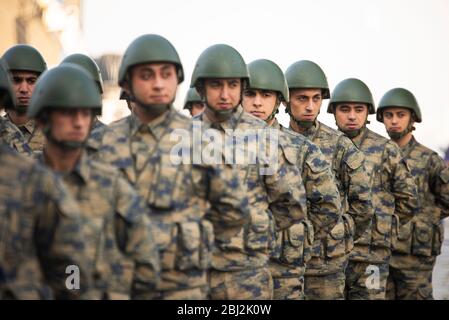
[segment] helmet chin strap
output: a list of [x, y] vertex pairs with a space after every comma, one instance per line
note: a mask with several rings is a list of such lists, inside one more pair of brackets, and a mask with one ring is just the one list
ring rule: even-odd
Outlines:
[[[338, 125], [337, 120], [335, 123], [339, 130], [344, 133], [347, 137], [351, 139], [357, 137], [366, 126], [366, 125], [370, 123], [370, 122], [367, 117], [367, 120], [366, 118], [365, 122], [361, 128], [357, 129], [350, 130], [346, 130], [342, 128]], [[334, 110], [334, 112], [334, 117], [336, 121], [335, 112]]]
[[310, 128], [314, 125], [316, 118], [315, 119], [311, 121], [307, 120], [307, 121], [300, 120], [294, 117], [291, 111], [290, 105], [288, 102], [286, 109], [287, 112], [292, 120], [301, 128], [306, 129], [306, 130]]
[[43, 132], [47, 139], [54, 144], [60, 148], [65, 151], [71, 151], [79, 149], [84, 148], [87, 142], [87, 139], [83, 141], [58, 140], [52, 135], [50, 126], [46, 125], [43, 129]]
[[130, 88], [129, 99], [130, 101], [135, 103], [144, 109], [146, 113], [154, 117], [157, 117], [161, 115], [165, 112], [169, 110], [175, 99], [175, 97], [170, 103], [166, 104], [147, 104], [142, 101], [138, 98], [135, 95], [133, 91], [132, 85], [130, 83]]
[[230, 118], [232, 114], [236, 112], [238, 107], [241, 103], [243, 98], [243, 88], [242, 88], [239, 101], [233, 108], [224, 110], [217, 110], [213, 108], [212, 107], [208, 102], [206, 92], [202, 98], [205, 104], [207, 109], [209, 109], [213, 114], [216, 119], [220, 122], [226, 120]]
[[17, 105], [15, 109], [14, 109], [18, 115], [22, 115], [26, 114], [28, 107], [27, 105]]
[[415, 129], [411, 120], [410, 120], [408, 124], [406, 129], [401, 132], [386, 131], [392, 140], [397, 141], [399, 140]]
[[268, 123], [269, 122], [274, 119], [277, 113], [279, 113], [279, 107], [281, 102], [279, 96], [278, 96], [276, 100], [275, 106], [272, 113], [269, 116], [265, 121]]

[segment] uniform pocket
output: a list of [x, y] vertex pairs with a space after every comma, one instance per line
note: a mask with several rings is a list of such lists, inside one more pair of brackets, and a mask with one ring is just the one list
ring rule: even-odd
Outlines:
[[269, 215], [266, 211], [258, 210], [251, 210], [251, 217], [249, 227], [247, 228], [246, 241], [246, 248], [250, 250], [257, 251], [267, 252], [269, 248], [269, 234], [270, 220]]
[[381, 247], [391, 249], [391, 239], [392, 221], [392, 217], [391, 215], [379, 212], [376, 212], [375, 219], [375, 228], [373, 228], [372, 237], [372, 245], [376, 247]]
[[296, 223], [287, 229], [282, 231], [282, 235], [283, 239], [282, 244], [282, 253], [280, 259], [284, 264], [299, 266], [303, 265], [304, 244], [305, 240], [305, 227], [303, 223]]
[[393, 217], [393, 226], [392, 231], [393, 229], [392, 240], [392, 249], [396, 252], [407, 254], [410, 254], [412, 245], [411, 237], [413, 229], [413, 222], [411, 221], [403, 225], [400, 224], [399, 218], [396, 214]]
[[155, 170], [153, 183], [151, 184], [148, 199], [148, 204], [152, 207], [159, 209], [169, 209], [173, 208], [172, 199], [177, 197], [174, 192], [180, 188], [181, 182], [176, 182], [180, 177], [181, 165], [170, 165], [170, 163], [163, 165], [157, 164], [154, 169]]
[[214, 248], [214, 236], [213, 227], [211, 223], [204, 219], [201, 223], [201, 230], [202, 240], [200, 254], [200, 268], [204, 270], [208, 269], [210, 267], [212, 259], [212, 255]]
[[179, 224], [178, 225], [178, 248], [176, 258], [176, 265], [177, 269], [182, 270], [188, 270], [194, 268], [201, 269], [200, 256], [200, 245], [202, 241], [201, 235], [201, 231], [200, 226], [198, 222], [184, 222]]
[[412, 253], [415, 255], [427, 256], [431, 256], [432, 254], [433, 228], [433, 223], [418, 220], [414, 222], [414, 229], [412, 243]]
[[156, 236], [154, 238], [157, 244], [158, 251], [160, 257], [161, 269], [165, 271], [174, 270], [175, 266], [177, 249], [177, 245], [178, 229], [175, 224], [154, 223], [155, 233]]
[[329, 234], [326, 239], [326, 257], [331, 258], [339, 257], [345, 255], [345, 226], [344, 222], [342, 218], [340, 218], [336, 225], [333, 228]]
[[348, 254], [353, 250], [354, 246], [355, 225], [355, 224], [351, 216], [347, 214], [343, 214], [342, 218], [343, 218], [345, 230], [345, 250], [346, 254]]

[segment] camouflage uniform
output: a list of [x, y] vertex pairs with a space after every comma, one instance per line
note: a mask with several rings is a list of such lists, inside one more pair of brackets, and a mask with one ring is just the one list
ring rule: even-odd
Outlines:
[[7, 145], [16, 151], [23, 154], [28, 156], [32, 156], [33, 152], [31, 148], [26, 141], [21, 131], [16, 129], [18, 128], [10, 122], [7, 118], [0, 117], [0, 139], [1, 143]]
[[[82, 221], [82, 230], [86, 245], [86, 253], [93, 275], [92, 297], [98, 299], [116, 299], [145, 298], [147, 294], [151, 294], [155, 291], [160, 266], [145, 206], [130, 185], [119, 174], [116, 169], [107, 165], [88, 159], [86, 154], [83, 154], [74, 170], [61, 176], [70, 193], [76, 201], [80, 209]], [[44, 164], [45, 154], [38, 159]]]
[[422, 208], [416, 216], [407, 224], [395, 227], [397, 236], [393, 238], [393, 252], [390, 263], [390, 273], [388, 278], [387, 297], [391, 299], [432, 299], [432, 271], [435, 264], [436, 256], [440, 254], [444, 231], [441, 220], [449, 216], [449, 170], [438, 154], [419, 143], [413, 137], [402, 149], [403, 156], [415, 180], [418, 190], [419, 198]]
[[238, 233], [249, 218], [247, 198], [240, 189], [238, 176], [230, 166], [224, 165], [190, 164], [192, 162], [177, 164], [173, 162], [171, 151], [178, 143], [170, 139], [175, 130], [183, 129], [192, 133], [192, 121], [171, 108], [149, 124], [143, 124], [133, 114], [110, 125], [104, 133], [101, 146], [96, 156], [100, 159], [117, 167], [134, 187], [149, 206], [149, 210], [157, 236], [155, 240], [159, 251], [161, 266], [161, 279], [152, 298], [161, 299], [203, 299], [207, 297], [208, 287], [207, 276], [214, 244], [214, 232], [218, 246], [234, 233]]
[[8, 115], [6, 114], [5, 119], [10, 122], [12, 126], [13, 126], [21, 132], [27, 144], [29, 145], [33, 152], [38, 154], [41, 153], [44, 147], [45, 137], [43, 133], [36, 125], [34, 120], [29, 120], [26, 124], [18, 126], [13, 123]]
[[[0, 299], [75, 299], [84, 297], [90, 286], [90, 273], [87, 262], [84, 258], [85, 243], [81, 235], [81, 220], [78, 208], [66, 189], [56, 177], [42, 167], [34, 163], [30, 159], [18, 154], [7, 146], [0, 146], [0, 167], [2, 171], [0, 177]], [[69, 290], [66, 286], [66, 279], [70, 276], [66, 272], [66, 268], [71, 265], [76, 265], [80, 271], [80, 290]]]
[[[395, 236], [391, 233], [399, 226], [405, 224], [411, 220], [418, 209], [419, 204], [416, 185], [410, 172], [401, 155], [401, 151], [396, 144], [363, 126], [359, 135], [352, 139], [356, 146], [365, 153], [365, 163], [371, 175], [372, 187], [372, 198], [375, 214], [368, 229], [355, 243], [355, 247], [350, 256], [350, 262], [346, 271], [347, 299], [384, 299], [385, 295], [388, 273], [388, 268], [391, 252], [391, 243]], [[372, 265], [379, 268], [379, 286], [367, 287], [367, 283], [370, 279], [370, 271], [366, 268]]]
[[[307, 211], [305, 190], [302, 181], [300, 171], [296, 166], [295, 159], [290, 159], [283, 148], [287, 143], [282, 143], [280, 149], [278, 145], [274, 146], [278, 154], [278, 168], [270, 175], [261, 175], [259, 169], [260, 163], [252, 164], [237, 164], [239, 173], [249, 198], [251, 216], [250, 221], [240, 232], [235, 234], [229, 241], [218, 244], [218, 249], [213, 258], [213, 269], [211, 273], [211, 295], [213, 299], [271, 299], [273, 294], [273, 288], [271, 276], [268, 264], [270, 250], [274, 244], [274, 234], [275, 230], [280, 232], [303, 220]], [[205, 113], [200, 114], [194, 121], [199, 120], [204, 124], [206, 128], [213, 127], [219, 130], [225, 136], [229, 134], [238, 136], [238, 130], [268, 129], [265, 122], [243, 111], [242, 107], [238, 106], [235, 112], [226, 120], [220, 123], [212, 123]], [[255, 140], [248, 138], [247, 143], [244, 147], [245, 151], [254, 147]], [[231, 146], [234, 152], [242, 146]], [[299, 275], [294, 273], [294, 277], [299, 281]], [[272, 276], [281, 277], [281, 272]]]
[[345, 270], [348, 263], [349, 254], [353, 248], [355, 239], [359, 238], [369, 225], [373, 212], [371, 201], [371, 187], [368, 173], [364, 163], [364, 155], [354, 145], [350, 140], [341, 133], [317, 121], [314, 125], [302, 134], [318, 146], [332, 169], [341, 198], [342, 210], [337, 223], [327, 236], [316, 237], [314, 243], [312, 251], [312, 258], [306, 267], [305, 288], [306, 299], [326, 299], [330, 300], [339, 299], [344, 299], [345, 277]]
[[[341, 203], [339, 192], [329, 165], [318, 147], [303, 136], [293, 131], [283, 127], [275, 120], [271, 127], [280, 130], [284, 135], [287, 143], [284, 151], [300, 169], [307, 196], [307, 216], [301, 222], [277, 234], [277, 244], [275, 253], [270, 262], [270, 269], [273, 275], [274, 283], [274, 299], [304, 299], [304, 275], [307, 263], [311, 257], [311, 250], [314, 239], [325, 239], [340, 217]], [[300, 290], [296, 289], [299, 285]]]

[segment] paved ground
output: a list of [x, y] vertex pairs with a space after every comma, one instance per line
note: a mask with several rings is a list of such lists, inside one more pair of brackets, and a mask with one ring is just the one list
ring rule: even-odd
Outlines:
[[433, 294], [435, 299], [442, 299], [449, 300], [449, 218], [444, 220], [445, 226], [445, 240], [442, 247], [442, 253], [437, 258], [436, 264], [434, 268], [433, 277]]

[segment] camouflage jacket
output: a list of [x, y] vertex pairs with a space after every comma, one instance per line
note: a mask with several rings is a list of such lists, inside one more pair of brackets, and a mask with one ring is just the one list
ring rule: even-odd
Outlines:
[[421, 209], [414, 218], [410, 222], [403, 225], [397, 225], [394, 231], [398, 235], [393, 242], [393, 251], [399, 253], [428, 257], [440, 255], [443, 236], [443, 226], [440, 221], [449, 215], [449, 170], [442, 159], [438, 154], [419, 143], [413, 138], [402, 148], [402, 152], [404, 159], [412, 174], [417, 186]]
[[[311, 250], [314, 239], [325, 239], [337, 223], [340, 216], [341, 208], [341, 204], [340, 195], [331, 170], [330, 166], [321, 152], [319, 147], [302, 135], [282, 126], [275, 120], [271, 127], [280, 130], [285, 137], [286, 144], [283, 148], [287, 157], [290, 157], [300, 170], [306, 192], [307, 202], [307, 216], [300, 224], [296, 224], [288, 229], [277, 235], [277, 253], [276, 258], [285, 266], [281, 276], [286, 276], [297, 274], [292, 266], [299, 265], [302, 270], [300, 270], [300, 275], [304, 274], [305, 264], [310, 260]], [[290, 263], [298, 259], [300, 263]], [[295, 242], [304, 242], [297, 245]], [[278, 265], [275, 269], [280, 269]], [[289, 268], [285, 265], [291, 265]]]
[[419, 203], [416, 185], [407, 165], [402, 157], [399, 147], [393, 142], [377, 134], [365, 127], [358, 136], [352, 139], [358, 148], [366, 154], [365, 162], [370, 172], [372, 184], [372, 200], [375, 213], [371, 223], [371, 227], [359, 238], [351, 255], [350, 259], [375, 263], [387, 262], [391, 253], [392, 232], [396, 226], [408, 223], [412, 219], [419, 209]]
[[31, 149], [33, 153], [40, 154], [43, 150], [45, 141], [45, 137], [43, 133], [36, 125], [34, 120], [29, 120], [26, 124], [18, 126], [13, 123], [7, 113], [7, 115], [3, 118], [10, 123], [12, 127], [18, 131], [23, 135], [24, 139]]
[[6, 145], [7, 145], [16, 151], [20, 153], [31, 157], [33, 155], [33, 151], [26, 141], [21, 131], [5, 117], [0, 117], [0, 143]]
[[[44, 168], [5, 146], [0, 146], [0, 153], [0, 274], [0, 299], [46, 299], [50, 298], [65, 299], [85, 298], [90, 286], [90, 271], [88, 263], [84, 258], [85, 250], [85, 242], [81, 233], [81, 217], [76, 204], [70, 196], [68, 191], [58, 178]], [[74, 288], [69, 289], [66, 284], [69, 276], [66, 269], [71, 266], [79, 267], [79, 289]]]
[[[60, 174], [67, 188], [77, 203], [82, 216], [82, 230], [86, 245], [86, 256], [90, 262], [93, 275], [92, 298], [110, 298], [114, 295], [122, 295], [123, 298], [131, 296], [137, 298], [155, 290], [159, 275], [160, 268], [158, 255], [154, 244], [153, 233], [147, 214], [146, 206], [128, 182], [120, 176], [119, 172], [111, 166], [88, 159], [87, 154], [83, 153], [76, 167], [69, 173]], [[40, 157], [40, 161], [44, 163], [44, 155]]]
[[95, 157], [117, 167], [134, 187], [149, 207], [148, 212], [155, 227], [156, 241], [160, 255], [161, 267], [161, 280], [158, 287], [159, 291], [192, 288], [207, 285], [206, 273], [211, 263], [211, 257], [214, 246], [214, 235], [217, 243], [225, 241], [233, 234], [238, 232], [249, 221], [248, 199], [241, 189], [237, 173], [231, 166], [191, 162], [190, 147], [180, 149], [185, 152], [180, 157], [177, 149], [180, 145], [179, 138], [189, 144], [192, 131], [192, 121], [172, 108], [170, 110], [148, 124], [142, 124], [134, 114], [109, 125], [104, 133], [99, 151]]
[[[243, 107], [239, 106], [229, 119], [217, 124], [213, 124], [204, 112], [193, 119], [195, 123], [200, 121], [205, 129], [213, 127], [220, 131], [229, 154], [234, 155], [232, 161], [226, 160], [235, 164], [249, 200], [251, 217], [250, 221], [241, 232], [237, 234], [227, 243], [223, 243], [219, 246], [220, 250], [214, 256], [214, 264], [228, 268], [235, 266], [248, 269], [267, 266], [270, 252], [274, 245], [275, 231], [283, 230], [304, 219], [307, 211], [306, 195], [300, 172], [293, 160], [287, 157], [282, 147], [287, 145], [276, 141], [270, 141], [268, 128], [265, 122], [243, 111]], [[272, 133], [281, 139], [285, 139], [277, 130], [271, 129]], [[247, 155], [245, 159], [238, 159], [237, 153]], [[262, 157], [267, 157], [269, 164], [263, 161]], [[268, 150], [273, 151], [270, 157]], [[264, 172], [270, 165], [274, 165]]]
[[339, 222], [329, 234], [325, 242], [319, 240], [315, 243], [312, 255], [319, 259], [312, 259], [307, 268], [307, 274], [326, 274], [342, 270], [346, 263], [347, 257], [353, 247], [353, 241], [359, 238], [369, 226], [373, 213], [371, 198], [371, 187], [368, 170], [365, 165], [365, 158], [363, 152], [359, 151], [350, 140], [341, 133], [327, 126], [317, 120], [315, 125], [305, 132], [303, 134], [317, 145], [321, 150], [332, 169], [340, 193], [343, 210]]

